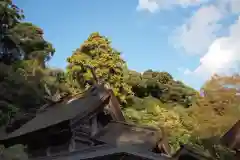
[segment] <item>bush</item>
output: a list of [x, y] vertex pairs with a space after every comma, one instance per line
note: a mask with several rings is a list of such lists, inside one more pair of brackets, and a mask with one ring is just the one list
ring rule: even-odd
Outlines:
[[22, 145], [16, 145], [8, 148], [4, 148], [2, 145], [1, 150], [0, 159], [3, 160], [28, 160], [28, 156], [24, 151], [25, 147]]

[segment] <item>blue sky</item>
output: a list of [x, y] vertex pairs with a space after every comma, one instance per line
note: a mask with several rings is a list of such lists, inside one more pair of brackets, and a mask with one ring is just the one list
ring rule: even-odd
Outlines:
[[[36, 24], [44, 30], [46, 40], [50, 41], [56, 49], [55, 55], [48, 65], [64, 68], [66, 65], [66, 58], [70, 56], [75, 49], [78, 48], [91, 32], [97, 31], [111, 39], [114, 47], [121, 51], [125, 60], [126, 60], [129, 68], [141, 72], [148, 69], [163, 71], [167, 71], [173, 75], [175, 79], [181, 80], [195, 88], [199, 89], [206, 79], [213, 73], [221, 71], [225, 68], [232, 68], [236, 58], [240, 58], [235, 52], [240, 50], [236, 45], [230, 46], [232, 37], [240, 39], [240, 36], [234, 36], [238, 31], [236, 28], [231, 30], [236, 25], [238, 25], [238, 15], [240, 7], [235, 7], [239, 0], [217, 0], [213, 2], [210, 0], [174, 0], [170, 1], [164, 0], [94, 0], [29, 0], [13, 0], [17, 5], [24, 10], [26, 20]], [[235, 47], [234, 51], [230, 50]]]

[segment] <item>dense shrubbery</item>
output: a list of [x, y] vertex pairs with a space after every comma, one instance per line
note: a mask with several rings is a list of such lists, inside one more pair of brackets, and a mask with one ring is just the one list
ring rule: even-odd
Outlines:
[[12, 117], [21, 113], [33, 113], [42, 105], [59, 99], [67, 94], [74, 94], [83, 90], [93, 83], [91, 75], [88, 70], [82, 68], [82, 64], [86, 64], [95, 68], [97, 76], [111, 87], [121, 103], [126, 117], [130, 121], [140, 124], [145, 124], [164, 129], [168, 135], [170, 142], [175, 151], [179, 147], [179, 143], [191, 143], [201, 147], [214, 156], [219, 159], [225, 159], [226, 152], [222, 152], [223, 148], [212, 144], [218, 144], [218, 138], [237, 120], [240, 113], [238, 91], [236, 87], [240, 82], [240, 77], [236, 75], [231, 77], [225, 77], [215, 76], [204, 85], [203, 89], [206, 96], [200, 97], [199, 92], [179, 81], [174, 80], [171, 74], [161, 71], [146, 70], [143, 74], [128, 69], [126, 63], [120, 56], [120, 52], [113, 48], [109, 39], [97, 33], [92, 33], [82, 45], [75, 51], [71, 57], [67, 58], [68, 65], [65, 71], [48, 67], [45, 63], [50, 60], [55, 51], [52, 45], [43, 38], [44, 31], [31, 23], [22, 22], [24, 17], [22, 12], [9, 0], [0, 0], [0, 17], [5, 17], [4, 21], [1, 21], [1, 38], [2, 47], [1, 45], [0, 66], [1, 69], [0, 76], [1, 97], [0, 102], [0, 121], [1, 125], [6, 124]]
[[0, 156], [1, 160], [28, 160], [28, 156], [24, 151], [25, 147], [24, 149], [24, 146], [20, 145], [16, 145], [8, 148], [5, 148], [0, 146]]

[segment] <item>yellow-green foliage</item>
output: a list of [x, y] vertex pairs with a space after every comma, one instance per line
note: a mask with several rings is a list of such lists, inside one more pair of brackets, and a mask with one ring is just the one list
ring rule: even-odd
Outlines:
[[172, 109], [169, 109], [165, 107], [161, 107], [157, 104], [151, 104], [147, 106], [145, 106], [145, 109], [137, 110], [131, 107], [125, 109], [125, 115], [129, 121], [132, 121], [139, 124], [143, 124], [152, 126], [156, 127], [160, 129], [164, 128], [164, 130], [168, 136], [170, 141], [170, 143], [175, 150], [179, 147], [179, 143], [186, 143], [190, 141], [192, 131], [190, 129], [193, 127], [189, 126], [193, 124], [188, 124], [183, 121], [184, 116]]
[[[70, 75], [74, 75], [74, 73], [80, 73], [82, 76], [81, 82], [84, 82], [79, 86], [86, 87], [85, 81], [92, 79], [92, 76], [90, 72], [82, 69], [81, 65], [89, 65], [95, 69], [97, 77], [110, 85], [113, 90], [114, 94], [119, 98], [121, 102], [126, 103], [126, 97], [132, 93], [131, 88], [124, 80], [124, 70], [126, 65], [124, 61], [120, 58], [120, 52], [112, 48], [110, 41], [106, 37], [102, 36], [98, 33], [92, 33], [89, 37], [83, 44], [80, 48], [75, 51], [72, 56], [67, 59], [69, 64], [68, 68], [68, 72]], [[73, 81], [78, 79], [80, 77], [73, 77]]]
[[[164, 128], [164, 129], [168, 136], [170, 143], [175, 150], [179, 147], [179, 143], [195, 143], [198, 141], [199, 144], [204, 143], [200, 140], [205, 139], [209, 139], [210, 142], [213, 137], [219, 137], [231, 127], [237, 120], [240, 112], [237, 108], [230, 108], [226, 111], [224, 116], [218, 115], [212, 107], [211, 109], [211, 105], [195, 105], [187, 109], [181, 106], [172, 107], [167, 104], [164, 104], [157, 99], [152, 97], [147, 97], [143, 99], [135, 99], [134, 105], [128, 107], [123, 111], [128, 120], [140, 124], [150, 125], [160, 129]], [[209, 149], [209, 145], [208, 148], [204, 148], [207, 150]]]
[[[215, 76], [204, 85], [205, 97], [200, 97], [198, 92], [179, 81], [174, 80], [173, 76], [167, 72], [161, 71], [146, 70], [143, 74], [135, 71], [130, 71], [126, 64], [121, 58], [119, 52], [111, 46], [111, 42], [108, 38], [97, 33], [92, 33], [84, 43], [67, 59], [68, 65], [66, 72], [46, 67], [46, 62], [49, 61], [55, 51], [51, 44], [43, 38], [43, 30], [33, 24], [22, 22], [24, 16], [20, 9], [16, 8], [12, 1], [6, 0], [2, 0], [0, 4], [0, 18], [5, 10], [8, 18], [8, 24], [9, 29], [8, 36], [3, 42], [9, 52], [3, 53], [0, 57], [0, 86], [1, 90], [0, 95], [0, 125], [5, 125], [9, 119], [9, 115], [13, 115], [17, 113], [25, 113], [37, 109], [42, 105], [58, 97], [61, 97], [67, 94], [75, 94], [82, 91], [88, 87], [87, 82], [92, 79], [91, 73], [80, 66], [87, 64], [95, 68], [97, 77], [110, 85], [114, 93], [124, 105], [124, 113], [127, 119], [136, 123], [154, 126], [160, 129], [164, 128], [174, 149], [178, 148], [180, 143], [196, 143], [206, 150], [208, 150], [215, 158], [231, 160], [221, 149], [212, 143], [218, 144], [217, 139], [233, 125], [239, 118], [240, 113], [239, 102], [239, 92], [240, 76], [238, 75], [227, 77]], [[27, 159], [23, 156], [19, 156], [23, 149], [17, 151], [12, 148], [2, 150], [0, 157], [4, 155], [5, 160], [13, 160]], [[21, 48], [25, 52], [19, 52], [15, 45], [9, 42], [10, 38], [16, 40]]]

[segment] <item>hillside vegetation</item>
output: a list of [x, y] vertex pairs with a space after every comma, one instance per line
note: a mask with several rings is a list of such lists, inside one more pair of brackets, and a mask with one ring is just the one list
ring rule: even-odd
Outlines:
[[[100, 80], [105, 82], [110, 86], [121, 103], [124, 113], [128, 120], [135, 123], [151, 125], [160, 128], [164, 128], [168, 135], [171, 146], [174, 150], [178, 149], [180, 143], [189, 143], [201, 147], [207, 152], [218, 159], [229, 159], [230, 153], [226, 151], [223, 147], [213, 144], [218, 144], [219, 137], [225, 132], [238, 120], [240, 112], [239, 103], [240, 100], [237, 87], [240, 83], [240, 76], [237, 74], [230, 76], [221, 76], [215, 75], [201, 88], [205, 95], [201, 97], [199, 92], [179, 81], [175, 80], [172, 75], [160, 68], [157, 71], [149, 69], [142, 74], [129, 69], [125, 61], [121, 58], [121, 54], [117, 49], [113, 48], [109, 39], [97, 32], [90, 34], [82, 44], [66, 60], [68, 64], [65, 70], [53, 68], [45, 64], [54, 56], [55, 52], [53, 45], [44, 38], [44, 31], [37, 26], [29, 22], [24, 22], [24, 15], [21, 9], [14, 5], [11, 0], [0, 0], [0, 17], [2, 17], [0, 32], [1, 43], [0, 50], [0, 86], [1, 90], [0, 95], [0, 122], [1, 126], [11, 123], [11, 117], [20, 117], [25, 113], [34, 114], [38, 108], [45, 104], [54, 102], [67, 95], [75, 94], [84, 90], [90, 86], [93, 78], [88, 70], [84, 69], [81, 65], [86, 64], [95, 68], [97, 76]], [[16, 159], [16, 157], [8, 157], [8, 159]]]

